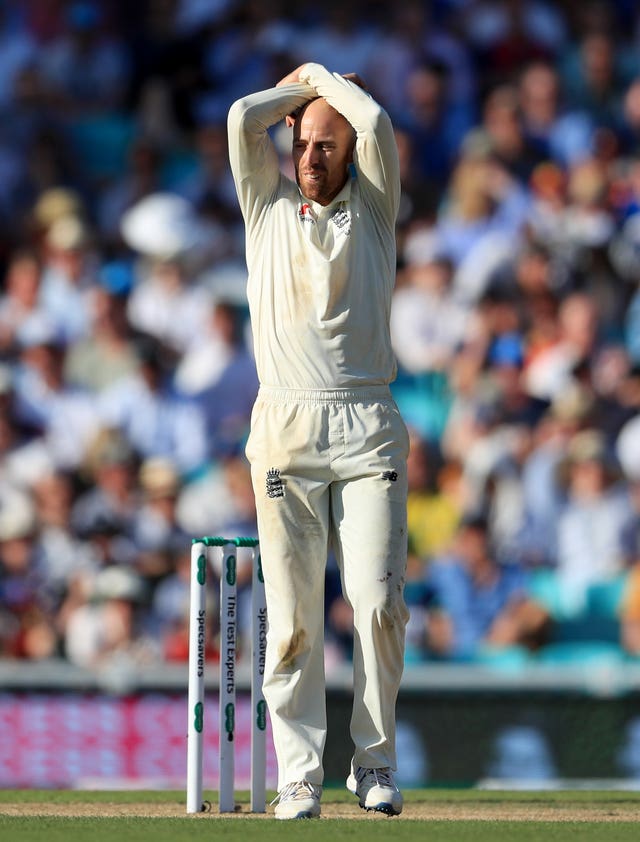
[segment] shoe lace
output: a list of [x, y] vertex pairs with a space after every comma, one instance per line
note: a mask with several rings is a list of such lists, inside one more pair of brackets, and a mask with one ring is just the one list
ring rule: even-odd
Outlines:
[[358, 784], [361, 784], [365, 778], [371, 776], [375, 781], [376, 785], [395, 788], [395, 783], [392, 776], [390, 767], [374, 768], [359, 767], [355, 776]]
[[292, 800], [301, 800], [310, 796], [317, 797], [316, 787], [308, 781], [290, 782], [279, 792], [270, 804], [273, 805], [279, 801]]

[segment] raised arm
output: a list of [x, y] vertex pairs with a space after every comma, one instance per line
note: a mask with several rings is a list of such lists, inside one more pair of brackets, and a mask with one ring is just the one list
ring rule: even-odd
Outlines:
[[321, 96], [334, 108], [345, 117], [354, 128], [357, 136], [354, 158], [354, 163], [360, 177], [373, 192], [376, 201], [389, 209], [394, 219], [397, 213], [400, 194], [400, 186], [398, 153], [391, 121], [387, 113], [366, 91], [361, 80], [350, 73], [345, 76], [330, 72], [320, 64], [307, 63], [296, 70], [299, 81], [308, 85], [317, 96]]
[[228, 136], [230, 164], [236, 187], [241, 208], [246, 218], [256, 206], [267, 202], [276, 190], [280, 176], [278, 155], [268, 134], [268, 129], [318, 95], [309, 85], [301, 81], [296, 81], [246, 96], [232, 104], [228, 117]]

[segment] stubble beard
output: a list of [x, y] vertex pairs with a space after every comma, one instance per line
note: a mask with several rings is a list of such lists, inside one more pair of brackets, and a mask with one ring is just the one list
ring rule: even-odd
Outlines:
[[320, 204], [324, 203], [326, 196], [326, 190], [327, 182], [325, 173], [321, 171], [317, 171], [309, 174], [297, 174], [297, 183], [303, 195], [307, 198]]

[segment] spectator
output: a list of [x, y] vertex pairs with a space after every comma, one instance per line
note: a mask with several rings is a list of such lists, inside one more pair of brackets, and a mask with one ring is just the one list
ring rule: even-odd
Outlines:
[[39, 296], [41, 277], [41, 266], [37, 254], [32, 251], [18, 250], [11, 255], [4, 281], [4, 292], [0, 298], [0, 355], [16, 354], [20, 344], [22, 335], [41, 328], [53, 330], [53, 324], [40, 305]]
[[[104, 427], [98, 431], [86, 448], [81, 469], [87, 487], [74, 501], [71, 512], [71, 521], [74, 531], [83, 538], [98, 533], [121, 535], [126, 538], [131, 535], [133, 522], [139, 503], [138, 491], [136, 483], [137, 458], [133, 449], [123, 434], [116, 429]], [[130, 552], [124, 557], [129, 558]]]
[[599, 251], [605, 247], [613, 233], [615, 221], [608, 199], [609, 182], [606, 164], [593, 157], [574, 164], [568, 171], [567, 195], [569, 200], [561, 220], [562, 227], [561, 234], [564, 240], [564, 248], [574, 269], [579, 269], [590, 258], [597, 257]]
[[580, 291], [568, 296], [561, 302], [558, 313], [558, 334], [556, 340], [538, 349], [537, 353], [529, 360], [525, 372], [525, 389], [532, 395], [543, 400], [551, 401], [564, 393], [578, 382], [576, 374], [581, 365], [588, 366], [593, 358], [599, 341], [599, 315], [595, 302], [591, 296]]
[[128, 310], [128, 317], [132, 326], [139, 331], [147, 333], [177, 352], [184, 353], [195, 337], [205, 332], [207, 315], [210, 309], [211, 301], [208, 292], [200, 286], [191, 284], [186, 275], [186, 267], [179, 259], [155, 260], [149, 267], [149, 272], [137, 282], [129, 299]]
[[209, 456], [209, 445], [206, 434], [203, 414], [198, 407], [174, 395], [167, 380], [169, 364], [166, 359], [167, 352], [160, 343], [150, 337], [141, 337], [136, 346], [139, 363], [139, 369], [128, 377], [116, 382], [100, 395], [99, 410], [104, 426], [118, 428], [139, 458], [166, 457], [173, 459], [181, 473], [194, 471], [203, 466]]
[[530, 141], [524, 127], [517, 88], [513, 85], [502, 84], [496, 87], [488, 93], [483, 106], [481, 130], [491, 152], [511, 176], [523, 183], [528, 181], [533, 170], [543, 159], [540, 151]]
[[427, 247], [422, 251], [418, 248], [412, 251], [412, 240], [410, 236], [405, 245], [405, 253], [410, 259], [403, 273], [403, 282], [393, 298], [391, 316], [391, 331], [393, 347], [399, 362], [408, 373], [417, 374], [430, 371], [447, 371], [456, 350], [464, 340], [470, 321], [470, 311], [456, 296], [453, 288], [453, 269], [451, 262], [437, 253], [437, 246]]
[[518, 81], [518, 100], [522, 115], [524, 132], [530, 144], [537, 148], [541, 160], [554, 162], [566, 169], [579, 161], [589, 157], [593, 150], [593, 124], [590, 118], [584, 111], [567, 111], [563, 98], [562, 81], [555, 66], [545, 61], [536, 61], [524, 66]]
[[145, 460], [140, 467], [139, 482], [142, 493], [139, 506], [135, 513], [131, 527], [131, 535], [136, 547], [135, 568], [152, 583], [156, 583], [170, 571], [171, 556], [182, 546], [190, 546], [190, 537], [182, 528], [177, 519], [177, 502], [181, 485], [179, 473], [174, 463], [169, 459], [158, 457], [152, 457]]
[[17, 415], [16, 396], [13, 383], [14, 373], [10, 366], [0, 363], [0, 489], [24, 489], [29, 487], [33, 480], [52, 468], [53, 461], [41, 436], [34, 435], [34, 430], [20, 422]]
[[617, 47], [613, 33], [604, 31], [592, 31], [585, 33], [576, 50], [568, 52], [562, 71], [567, 100], [570, 107], [587, 113], [595, 126], [601, 131], [607, 130], [613, 139], [622, 126], [622, 96], [624, 88], [629, 81], [627, 68], [623, 66], [623, 54]]
[[437, 621], [430, 622], [428, 629], [428, 646], [435, 655], [460, 660], [472, 659], [511, 647], [522, 647], [534, 651], [544, 642], [549, 620], [546, 610], [528, 595], [526, 577], [521, 569], [514, 565], [500, 565], [496, 561], [489, 543], [488, 526], [483, 518], [469, 517], [461, 523], [451, 555], [435, 560], [429, 568], [428, 577], [439, 612]]
[[71, 346], [65, 358], [65, 378], [68, 383], [96, 394], [137, 372], [139, 362], [134, 343], [133, 333], [126, 316], [127, 302], [132, 283], [132, 270], [125, 262], [110, 262], [102, 267], [97, 276], [97, 282], [90, 293], [89, 303], [91, 326], [90, 333]]
[[70, 473], [54, 469], [44, 473], [33, 482], [32, 494], [38, 525], [38, 532], [35, 542], [35, 551], [42, 581], [57, 620], [63, 619], [58, 614], [69, 595], [76, 588], [84, 588], [98, 569], [99, 562], [89, 544], [80, 538], [73, 530], [72, 515], [75, 491]]
[[410, 448], [408, 460], [408, 498], [407, 505], [409, 545], [420, 567], [426, 567], [431, 559], [445, 552], [450, 544], [465, 506], [465, 489], [461, 466], [452, 461], [443, 461], [415, 430], [410, 430]]
[[587, 423], [591, 409], [591, 397], [587, 392], [576, 385], [555, 399], [536, 427], [522, 467], [522, 521], [517, 535], [518, 553], [521, 563], [530, 568], [554, 567], [557, 559], [557, 533], [559, 516], [565, 501], [565, 493], [558, 480], [561, 465], [566, 455], [566, 449], [570, 440]]
[[212, 455], [217, 458], [234, 453], [246, 437], [248, 431], [251, 411], [258, 389], [258, 383], [255, 361], [246, 346], [245, 337], [246, 316], [244, 308], [221, 297], [211, 305], [209, 321], [202, 333], [196, 338], [175, 367], [174, 384], [177, 394], [185, 399], [192, 400], [201, 410], [206, 424]]
[[465, 300], [475, 303], [488, 286], [491, 273], [504, 261], [513, 257], [523, 234], [527, 208], [527, 197], [522, 188], [499, 162], [491, 158], [485, 141], [475, 133], [467, 139], [466, 146], [452, 173], [438, 217], [436, 231], [442, 251], [450, 258], [457, 269], [456, 285], [459, 295]]
[[28, 496], [14, 491], [3, 493], [0, 497], [0, 654], [6, 657], [31, 659], [36, 660], [54, 656], [58, 650], [58, 637], [53, 623], [54, 609], [46, 589], [46, 583], [39, 570], [34, 541], [37, 531], [37, 524], [32, 503]]
[[88, 334], [90, 327], [89, 291], [94, 282], [95, 254], [91, 247], [89, 230], [85, 221], [77, 216], [65, 216], [55, 220], [45, 234], [40, 303], [61, 341], [74, 342]]
[[20, 423], [38, 432], [42, 437], [46, 449], [50, 458], [56, 466], [66, 469], [74, 469], [79, 466], [84, 449], [101, 424], [94, 403], [86, 392], [69, 386], [64, 379], [64, 368], [66, 349], [43, 324], [22, 337], [20, 360], [15, 379], [15, 416]]
[[449, 84], [450, 70], [437, 61], [423, 60], [410, 70], [404, 83], [405, 91], [401, 95], [407, 104], [397, 118], [398, 126], [408, 134], [414, 149], [415, 175], [432, 190], [443, 191], [455, 166], [464, 137], [473, 125], [471, 110], [463, 103], [451, 102]]
[[64, 643], [66, 655], [73, 664], [91, 669], [123, 668], [132, 669], [154, 662], [158, 658], [157, 645], [144, 631], [144, 626], [140, 626], [143, 616], [141, 612], [146, 597], [143, 580], [132, 571], [118, 566], [111, 566], [106, 568], [96, 577], [89, 602], [79, 606], [70, 613], [67, 624]]
[[586, 429], [575, 433], [569, 442], [564, 467], [567, 499], [559, 514], [557, 528], [558, 543], [557, 554], [557, 573], [566, 604], [577, 611], [584, 606], [587, 590], [590, 585], [609, 581], [623, 572], [625, 559], [623, 544], [624, 530], [633, 515], [626, 485], [618, 483], [619, 476], [601, 431]]

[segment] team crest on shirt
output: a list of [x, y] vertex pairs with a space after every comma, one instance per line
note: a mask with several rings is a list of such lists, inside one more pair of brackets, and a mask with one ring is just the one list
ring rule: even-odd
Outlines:
[[267, 471], [266, 478], [266, 493], [269, 498], [279, 498], [284, 497], [284, 484], [282, 479], [280, 476], [280, 472], [277, 468], [272, 468]]
[[339, 232], [347, 236], [351, 233], [351, 214], [343, 208], [338, 208], [334, 213], [331, 218], [332, 223], [335, 225]]

